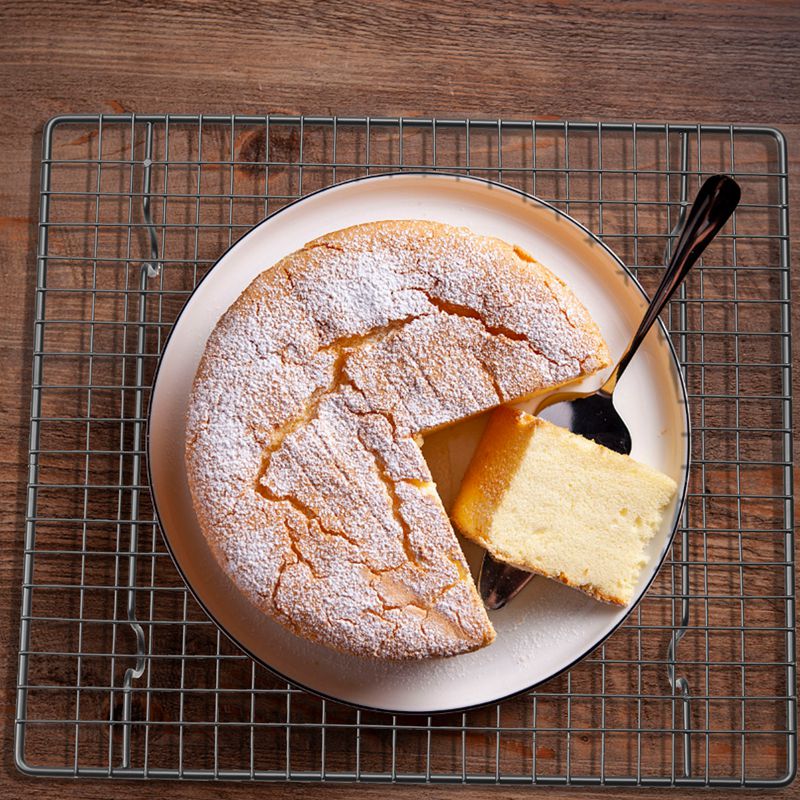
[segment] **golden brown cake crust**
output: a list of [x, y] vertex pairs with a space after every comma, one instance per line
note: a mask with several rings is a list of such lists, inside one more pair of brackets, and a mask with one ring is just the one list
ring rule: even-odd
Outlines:
[[478, 236], [466, 229], [423, 221], [387, 221], [351, 227], [319, 238], [260, 274], [221, 318], [208, 340], [195, 380], [187, 416], [186, 466], [198, 520], [213, 552], [235, 585], [259, 608], [297, 634], [348, 653], [394, 659], [452, 655], [485, 646], [495, 637], [415, 437], [505, 402], [540, 392], [596, 371], [609, 363], [607, 347], [584, 307], [561, 281], [523, 252], [497, 239]]

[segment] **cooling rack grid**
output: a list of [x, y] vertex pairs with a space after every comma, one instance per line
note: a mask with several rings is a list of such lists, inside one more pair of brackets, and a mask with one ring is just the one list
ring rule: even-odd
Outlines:
[[[255, 116], [83, 115], [56, 117], [44, 128], [34, 338], [31, 429], [15, 746], [19, 768], [36, 775], [272, 780], [655, 785], [775, 786], [792, 779], [797, 761], [791, 426], [791, 380], [787, 173], [785, 140], [772, 128], [712, 125]], [[384, 715], [327, 702], [285, 684], [238, 651], [204, 615], [182, 583], [160, 538], [146, 482], [146, 412], [154, 368], [171, 326], [196, 283], [227, 247], [264, 216], [309, 192], [348, 178], [406, 169], [455, 172], [490, 178], [552, 201], [599, 234], [632, 268], [648, 292], [656, 287], [671, 232], [701, 179], [716, 172], [732, 173], [743, 187], [743, 203], [670, 306], [667, 319], [690, 393], [694, 463], [686, 509], [671, 553], [649, 592], [625, 625], [583, 662], [529, 694], [480, 710], [432, 717]]]

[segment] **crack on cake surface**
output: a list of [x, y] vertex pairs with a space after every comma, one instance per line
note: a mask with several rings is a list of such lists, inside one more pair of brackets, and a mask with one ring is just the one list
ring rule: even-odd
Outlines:
[[[358, 543], [347, 534], [342, 531], [326, 527], [321, 521], [316, 512], [293, 495], [278, 494], [271, 490], [269, 486], [264, 483], [263, 476], [258, 479], [255, 488], [256, 493], [265, 499], [274, 502], [281, 502], [286, 503], [310, 522], [316, 523], [324, 534], [341, 537], [357, 548]], [[293, 540], [290, 533], [289, 538]]]
[[413, 548], [411, 541], [411, 528], [402, 513], [402, 501], [397, 493], [394, 482], [387, 473], [387, 465], [380, 453], [370, 448], [363, 438], [358, 436], [365, 449], [373, 457], [378, 476], [390, 500], [393, 516], [401, 531], [401, 542], [406, 558], [413, 566], [418, 568], [422, 566], [420, 558]]
[[340, 392], [343, 387], [348, 386], [358, 392], [358, 387], [346, 373], [346, 364], [351, 355], [364, 347], [378, 342], [414, 321], [418, 316], [411, 317], [390, 321], [387, 325], [377, 326], [364, 333], [342, 337], [318, 349], [316, 354], [332, 352], [336, 355], [331, 366], [329, 381], [326, 386], [314, 390], [309, 397], [302, 411], [272, 432], [269, 438], [269, 446], [264, 452], [260, 469], [257, 478], [259, 483], [268, 469], [270, 456], [279, 450], [287, 438], [293, 433], [316, 419], [321, 406], [326, 399]]

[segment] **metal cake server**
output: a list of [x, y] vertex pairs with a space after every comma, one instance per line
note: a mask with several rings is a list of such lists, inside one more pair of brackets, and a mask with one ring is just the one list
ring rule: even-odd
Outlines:
[[[628, 428], [614, 407], [613, 394], [619, 380], [664, 307], [702, 253], [730, 217], [740, 200], [741, 192], [739, 185], [729, 176], [717, 175], [707, 179], [700, 189], [678, 235], [678, 239], [661, 282], [637, 330], [624, 353], [602, 386], [592, 393], [556, 392], [543, 399], [535, 413], [559, 425], [620, 453], [629, 454], [631, 450], [631, 437]], [[496, 561], [488, 552], [484, 556], [479, 579], [479, 590], [487, 608], [494, 610], [504, 607], [536, 574]]]

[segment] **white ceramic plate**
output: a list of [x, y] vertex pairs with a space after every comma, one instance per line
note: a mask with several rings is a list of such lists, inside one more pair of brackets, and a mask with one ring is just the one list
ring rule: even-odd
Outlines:
[[[260, 271], [320, 235], [355, 224], [386, 219], [429, 219], [467, 227], [522, 246], [567, 282], [589, 310], [607, 340], [613, 358], [619, 356], [642, 317], [646, 302], [642, 290], [616, 257], [581, 225], [542, 201], [496, 184], [452, 175], [406, 174], [370, 177], [338, 185], [309, 196], [266, 219], [230, 248], [195, 290], [175, 324], [161, 360], [151, 401], [148, 448], [150, 481], [160, 523], [173, 558], [198, 601], [229, 636], [256, 659], [295, 684], [327, 697], [369, 708], [406, 713], [434, 713], [481, 705], [519, 693], [561, 672], [590, 652], [624, 620], [630, 610], [604, 605], [558, 583], [538, 577], [505, 609], [489, 613], [498, 635], [490, 647], [458, 657], [397, 664], [370, 661], [340, 654], [296, 637], [254, 609], [234, 587], [214, 559], [195, 519], [184, 467], [184, 418], [193, 377], [207, 338], [221, 315]], [[653, 578], [671, 542], [687, 483], [689, 426], [685, 391], [673, 349], [660, 325], [655, 327], [620, 383], [615, 400], [632, 433], [633, 457], [672, 475], [681, 489], [648, 551], [649, 563], [642, 573], [636, 597], [641, 596]], [[446, 507], [451, 503], [486, 420], [479, 417], [428, 437], [424, 450]], [[464, 550], [476, 576], [483, 551], [467, 543]], [[587, 388], [599, 385], [599, 375], [585, 382]]]

